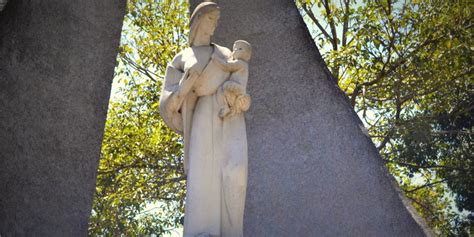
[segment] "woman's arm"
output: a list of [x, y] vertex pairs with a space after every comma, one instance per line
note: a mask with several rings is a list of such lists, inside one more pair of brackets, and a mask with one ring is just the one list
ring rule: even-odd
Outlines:
[[185, 74], [182, 67], [181, 57], [181, 53], [179, 53], [168, 66], [165, 75], [160, 97], [160, 103], [159, 110], [162, 117], [165, 123], [171, 128], [178, 133], [182, 133], [183, 129], [182, 119], [179, 112], [182, 104], [182, 96], [177, 96], [179, 90], [180, 92], [180, 82]]

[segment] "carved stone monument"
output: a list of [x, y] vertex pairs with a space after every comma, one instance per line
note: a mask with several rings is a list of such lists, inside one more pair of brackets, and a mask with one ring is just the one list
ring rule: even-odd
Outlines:
[[[17, 236], [86, 236], [95, 188], [97, 168], [100, 155], [100, 150], [115, 62], [125, 8], [125, 1], [105, 0], [97, 0], [25, 1], [18, 0], [8, 2], [0, 13], [0, 237]], [[0, 5], [6, 1], [0, 0]]]
[[244, 116], [243, 112], [249, 108], [250, 98], [246, 91], [248, 75], [248, 62], [251, 56], [251, 45], [245, 41], [236, 41], [232, 52], [226, 48], [210, 42], [220, 16], [220, 9], [216, 3], [207, 2], [198, 5], [191, 16], [190, 25], [189, 47], [178, 53], [167, 69], [160, 100], [160, 112], [167, 125], [184, 136], [185, 156], [185, 168], [187, 175], [187, 192], [184, 225], [184, 236], [243, 236], [243, 217], [247, 180], [247, 140]]

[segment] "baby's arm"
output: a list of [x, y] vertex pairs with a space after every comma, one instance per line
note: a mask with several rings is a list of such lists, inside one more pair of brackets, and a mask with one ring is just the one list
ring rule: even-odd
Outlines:
[[229, 72], [235, 72], [244, 68], [245, 65], [239, 60], [227, 61], [223, 60], [223, 59], [218, 57], [214, 55], [212, 55], [212, 60], [222, 69]]

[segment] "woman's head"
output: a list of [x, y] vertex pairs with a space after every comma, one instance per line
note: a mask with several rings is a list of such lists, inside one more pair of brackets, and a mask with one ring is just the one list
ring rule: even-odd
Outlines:
[[197, 6], [191, 16], [190, 21], [189, 46], [192, 46], [198, 35], [208, 37], [212, 36], [217, 25], [218, 20], [220, 15], [220, 10], [217, 4], [212, 2], [203, 2]]

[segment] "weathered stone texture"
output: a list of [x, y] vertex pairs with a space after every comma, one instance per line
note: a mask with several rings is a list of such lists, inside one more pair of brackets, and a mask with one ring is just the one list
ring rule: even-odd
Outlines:
[[[345, 97], [332, 79], [292, 0], [223, 0], [218, 2], [221, 8], [221, 15], [214, 42], [230, 48], [236, 39], [246, 40], [253, 45], [248, 91], [252, 98], [252, 107], [246, 114], [249, 151], [249, 179], [244, 226], [246, 236], [424, 236], [423, 231], [405, 207], [374, 145], [361, 129], [361, 123]], [[192, 1], [193, 6], [200, 1]]]
[[111, 84], [125, 7], [125, 0], [46, 0], [42, 1], [14, 0], [9, 2], [0, 14], [0, 236], [86, 236], [96, 179], [96, 173]]

